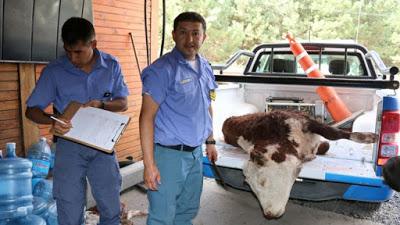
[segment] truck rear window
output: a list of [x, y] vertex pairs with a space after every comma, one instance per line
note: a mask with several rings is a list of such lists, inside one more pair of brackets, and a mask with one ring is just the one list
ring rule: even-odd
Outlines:
[[[314, 61], [319, 67], [320, 71], [326, 76], [340, 76], [345, 76], [358, 77], [367, 76], [366, 72], [362, 65], [363, 65], [358, 55], [348, 54], [345, 60], [344, 55], [328, 53], [322, 54], [313, 54], [311, 53], [309, 54]], [[284, 53], [274, 52], [272, 56], [269, 52], [262, 52], [259, 56], [257, 61], [253, 68], [253, 72], [267, 75], [268, 74], [277, 75], [282, 74], [289, 75], [287, 74], [300, 75], [306, 75], [300, 64], [296, 62], [295, 58], [290, 52]]]

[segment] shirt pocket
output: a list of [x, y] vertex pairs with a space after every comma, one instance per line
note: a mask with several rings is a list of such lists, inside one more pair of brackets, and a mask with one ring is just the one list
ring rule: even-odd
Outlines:
[[179, 93], [184, 94], [190, 93], [195, 91], [196, 86], [194, 78], [190, 77], [186, 77], [188, 78], [182, 78], [178, 80], [175, 81], [175, 83], [174, 87], [175, 91]]

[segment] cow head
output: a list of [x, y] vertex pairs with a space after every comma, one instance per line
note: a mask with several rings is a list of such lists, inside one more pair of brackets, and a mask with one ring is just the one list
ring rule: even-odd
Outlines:
[[321, 136], [329, 140], [348, 139], [362, 143], [373, 143], [376, 139], [376, 135], [372, 133], [353, 133], [337, 129], [321, 123], [302, 114], [293, 112], [276, 111], [269, 113], [259, 113], [229, 118], [225, 121], [222, 129], [226, 143], [240, 147], [250, 154], [250, 160], [244, 165], [243, 170], [246, 180], [257, 197], [262, 207], [265, 217], [269, 219], [278, 218], [283, 215], [293, 185], [302, 167], [303, 163], [311, 160], [315, 158], [317, 154], [323, 154], [327, 152], [329, 148], [329, 143], [321, 140]]
[[263, 158], [264, 165], [261, 165], [256, 162], [251, 160], [247, 162], [243, 169], [246, 180], [257, 197], [262, 207], [264, 215], [268, 219], [275, 219], [280, 217], [284, 214], [286, 205], [289, 198], [290, 192], [301, 167], [301, 162], [294, 156], [291, 155], [287, 156], [285, 161], [279, 163], [272, 160], [265, 161]]
[[[269, 219], [278, 218], [283, 215], [293, 185], [301, 169], [303, 163], [313, 159], [318, 151], [318, 147], [321, 142], [320, 137], [302, 132], [301, 120], [295, 119], [282, 120], [279, 124], [271, 128], [274, 132], [269, 132], [268, 126], [270, 122], [266, 123], [263, 121], [252, 122], [251, 119], [246, 120], [247, 124], [243, 123], [238, 126], [234, 124], [244, 118], [234, 117], [225, 121], [224, 132], [226, 142], [240, 147], [249, 153], [250, 157], [249, 161], [244, 165], [243, 170], [246, 180], [262, 206], [265, 217]], [[249, 124], [261, 124], [260, 128], [252, 125], [251, 129], [239, 129], [247, 126]], [[268, 138], [260, 138], [259, 135], [261, 135]], [[262, 133], [267, 129], [267, 133]], [[329, 148], [329, 146], [324, 146], [324, 148]]]

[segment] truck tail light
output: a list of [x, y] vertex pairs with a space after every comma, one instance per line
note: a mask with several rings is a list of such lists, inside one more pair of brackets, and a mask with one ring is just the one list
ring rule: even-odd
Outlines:
[[[399, 155], [400, 135], [400, 112], [397, 107], [397, 103], [395, 108], [391, 107], [385, 107], [385, 98], [384, 100], [384, 104], [382, 116], [382, 122], [380, 136], [378, 153], [377, 162], [378, 166], [384, 165], [389, 158]], [[393, 101], [388, 101], [390, 102], [389, 106], [393, 106]]]

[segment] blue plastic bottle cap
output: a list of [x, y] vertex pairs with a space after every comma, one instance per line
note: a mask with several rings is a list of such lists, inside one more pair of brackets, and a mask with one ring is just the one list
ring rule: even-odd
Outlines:
[[16, 147], [16, 143], [14, 142], [8, 142], [10, 143], [6, 143], [6, 154], [7, 158], [11, 158], [16, 157], [16, 151], [15, 153]]
[[6, 143], [7, 148], [14, 148], [15, 150], [16, 146], [16, 143], [14, 142], [8, 142], [10, 143]]

